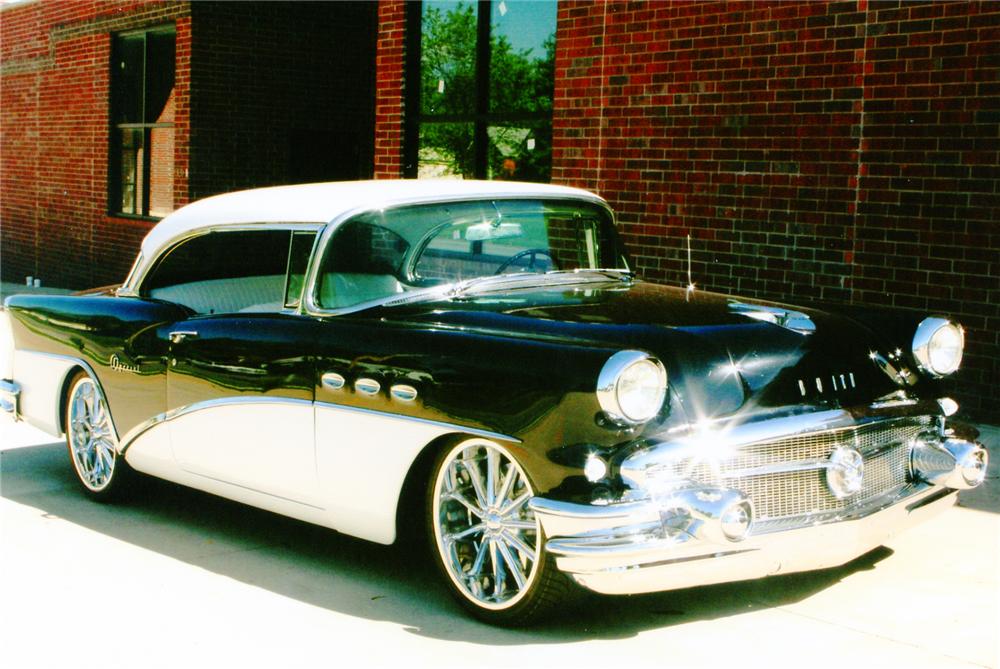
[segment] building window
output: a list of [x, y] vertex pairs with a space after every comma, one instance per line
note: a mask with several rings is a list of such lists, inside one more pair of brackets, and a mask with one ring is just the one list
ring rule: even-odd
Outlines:
[[550, 179], [556, 12], [556, 0], [517, 1], [509, 0], [481, 0], [477, 2], [457, 2], [453, 0], [428, 0], [410, 5], [407, 86], [408, 91], [406, 140], [405, 173], [408, 177], [449, 177], [502, 179], [545, 182]]
[[110, 167], [109, 172], [109, 208], [113, 213], [150, 217], [162, 217], [174, 209], [175, 31], [171, 26], [116, 36], [112, 46]]

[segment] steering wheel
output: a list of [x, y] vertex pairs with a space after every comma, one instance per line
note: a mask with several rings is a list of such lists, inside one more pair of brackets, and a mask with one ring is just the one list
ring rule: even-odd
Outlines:
[[531, 257], [526, 267], [525, 271], [530, 272], [536, 271], [537, 259], [542, 256], [548, 257], [550, 268], [557, 268], [554, 259], [549, 251], [544, 248], [534, 248], [521, 251], [512, 256], [502, 263], [493, 274], [496, 275], [503, 274], [506, 269], [524, 257]]

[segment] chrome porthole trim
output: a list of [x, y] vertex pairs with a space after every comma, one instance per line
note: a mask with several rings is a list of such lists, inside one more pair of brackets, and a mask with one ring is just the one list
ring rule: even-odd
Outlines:
[[67, 409], [67, 436], [72, 462], [80, 480], [92, 492], [101, 492], [111, 483], [117, 459], [114, 434], [106, 404], [94, 381], [89, 376], [81, 376], [71, 389]]
[[479, 608], [495, 611], [509, 609], [525, 597], [537, 578], [542, 548], [541, 527], [529, 503], [535, 494], [525, 473], [509, 451], [499, 444], [483, 439], [469, 439], [453, 447], [446, 455], [435, 479], [432, 494], [432, 520], [435, 545], [445, 571], [459, 593]]
[[402, 384], [392, 385], [390, 389], [390, 394], [393, 398], [403, 402], [412, 402], [417, 398], [418, 394], [417, 390], [413, 386]]
[[[921, 370], [934, 377], [939, 378], [952, 374], [960, 367], [964, 348], [964, 330], [958, 325], [944, 318], [936, 317], [929, 317], [922, 320], [915, 331], [912, 343], [912, 352]], [[951, 329], [953, 335], [958, 339], [958, 351], [951, 361], [944, 365], [935, 364], [932, 348], [933, 340], [946, 329]]]
[[325, 388], [331, 390], [339, 390], [343, 388], [346, 382], [345, 377], [340, 374], [333, 372], [327, 372], [322, 375], [321, 380], [321, 385]]
[[377, 395], [381, 389], [381, 384], [376, 380], [368, 378], [360, 378], [356, 380], [354, 385], [357, 392], [364, 395], [371, 396]]
[[[667, 372], [659, 360], [642, 351], [634, 350], [624, 350], [613, 354], [607, 361], [599, 373], [596, 392], [600, 407], [612, 421], [626, 425], [637, 425], [647, 422], [658, 414], [666, 397], [667, 383]], [[630, 414], [623, 406], [620, 399], [621, 381], [624, 374], [633, 366], [638, 364], [650, 364], [654, 367], [659, 387], [658, 400], [650, 403], [656, 409], [645, 415]]]

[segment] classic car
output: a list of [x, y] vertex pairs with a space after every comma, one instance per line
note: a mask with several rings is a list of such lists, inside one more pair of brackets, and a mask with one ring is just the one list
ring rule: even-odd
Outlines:
[[183, 207], [152, 227], [124, 284], [70, 296], [15, 295], [4, 304], [13, 345], [0, 387], [4, 409], [55, 435], [65, 434], [70, 462], [85, 494], [99, 501], [123, 499], [141, 472], [386, 545], [420, 527], [446, 586], [473, 615], [497, 624], [520, 625], [559, 608], [580, 587], [606, 594], [641, 593], [835, 566], [873, 549], [902, 528], [954, 503], [956, 492], [983, 482], [988, 458], [974, 431], [950, 420], [958, 405], [941, 391], [940, 379], [958, 370], [965, 345], [962, 327], [944, 315], [780, 304], [640, 281], [634, 274], [605, 200], [569, 187], [493, 182], [411, 180], [274, 187], [212, 197]]

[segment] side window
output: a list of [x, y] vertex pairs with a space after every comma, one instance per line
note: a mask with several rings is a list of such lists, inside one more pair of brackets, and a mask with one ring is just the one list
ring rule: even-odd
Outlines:
[[345, 222], [334, 234], [328, 246], [319, 275], [320, 285], [318, 296], [320, 306], [327, 308], [342, 308], [390, 296], [403, 291], [406, 287], [399, 281], [402, 264], [410, 244], [394, 232], [364, 219]]
[[291, 239], [291, 243], [289, 247], [287, 277], [284, 302], [285, 308], [297, 308], [301, 301], [302, 291], [309, 260], [311, 256], [316, 236], [316, 232], [293, 232]]
[[183, 242], [168, 252], [145, 281], [140, 292], [144, 296], [184, 305], [199, 314], [250, 312], [279, 312], [287, 302], [286, 277], [290, 265], [292, 232], [287, 230], [261, 230], [206, 233]]

